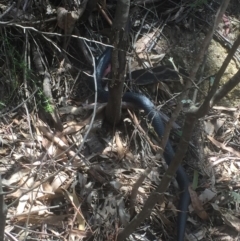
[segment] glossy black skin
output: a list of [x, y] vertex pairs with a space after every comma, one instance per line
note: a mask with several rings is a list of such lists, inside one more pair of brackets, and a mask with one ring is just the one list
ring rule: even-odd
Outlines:
[[[156, 109], [153, 103], [145, 96], [141, 94], [129, 92], [126, 92], [121, 99], [125, 102], [129, 102], [139, 109], [143, 109], [149, 120], [152, 124], [153, 128], [160, 138], [164, 135], [164, 125], [160, 115]], [[178, 209], [180, 210], [178, 217], [177, 226], [177, 241], [183, 241], [184, 239], [185, 229], [187, 217], [188, 210], [188, 206], [190, 202], [190, 198], [188, 190], [189, 180], [187, 175], [185, 171], [181, 165], [177, 170], [176, 177], [181, 192], [180, 197], [179, 205]], [[96, 63], [96, 72], [97, 88], [98, 100], [102, 102], [108, 102], [108, 92], [103, 89], [101, 81], [105, 70], [111, 61], [111, 55], [112, 49], [108, 47], [98, 59]], [[175, 154], [169, 140], [168, 139], [164, 152], [164, 158], [167, 164], [169, 165]], [[94, 86], [93, 79], [90, 79], [90, 87], [94, 90]]]

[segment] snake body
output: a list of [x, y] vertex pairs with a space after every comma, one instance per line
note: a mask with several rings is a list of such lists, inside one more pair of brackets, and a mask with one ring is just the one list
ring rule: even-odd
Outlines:
[[[147, 97], [143, 95], [138, 93], [127, 92], [123, 94], [122, 101], [129, 102], [139, 109], [143, 109], [145, 113], [152, 125], [155, 131], [160, 138], [164, 135], [164, 125], [160, 115], [156, 109], [154, 105]], [[176, 179], [180, 188], [181, 192], [179, 204], [179, 209], [180, 211], [178, 215], [177, 226], [177, 241], [183, 241], [184, 239], [185, 229], [187, 217], [188, 206], [190, 202], [190, 198], [188, 190], [189, 180], [187, 175], [183, 167], [179, 165], [176, 175]], [[97, 88], [98, 100], [102, 102], [108, 102], [108, 92], [104, 90], [101, 82], [106, 68], [110, 64], [111, 60], [111, 55], [112, 49], [108, 47], [98, 59], [96, 63], [96, 72]], [[169, 165], [175, 154], [169, 140], [168, 139], [164, 152], [164, 158], [167, 164]], [[90, 82], [90, 86], [94, 91], [94, 83], [93, 78]]]

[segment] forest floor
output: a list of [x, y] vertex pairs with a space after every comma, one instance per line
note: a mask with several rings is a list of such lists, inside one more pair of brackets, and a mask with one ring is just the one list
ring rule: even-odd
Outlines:
[[[1, 16], [0, 103], [0, 173], [5, 202], [8, 208], [5, 230], [5, 240], [116, 240], [117, 235], [128, 223], [133, 216], [140, 212], [148, 196], [160, 182], [166, 168], [157, 147], [159, 142], [143, 114], [132, 109], [123, 111], [121, 124], [114, 128], [104, 120], [104, 108], [106, 104], [94, 103], [94, 93], [87, 87], [88, 76], [92, 71], [91, 56], [98, 57], [104, 48], [104, 44], [109, 44], [108, 39], [116, 5], [115, 1], [93, 7], [81, 5], [81, 18], [76, 20], [76, 4], [73, 0], [72, 6], [62, 3], [56, 5], [56, 1], [26, 1], [18, 6], [14, 4], [10, 6], [0, 3]], [[186, 240], [240, 240], [240, 194], [239, 190], [240, 182], [240, 84], [212, 108], [206, 116], [198, 121], [183, 165], [187, 172], [192, 183], [195, 199], [191, 200], [186, 230]], [[177, 4], [172, 1], [154, 1], [143, 5], [141, 0], [132, 1], [130, 12], [131, 25], [127, 72], [142, 69], [144, 65], [149, 67], [163, 65], [182, 69], [185, 74], [182, 81], [170, 80], [138, 87], [134, 82], [131, 87], [149, 97], [162, 114], [164, 120], [167, 121], [176, 105], [178, 93], [182, 90], [185, 76], [189, 73], [209, 28], [213, 22], [220, 1], [196, 1], [198, 4], [187, 1]], [[201, 103], [214, 82], [215, 76], [239, 34], [240, 26], [240, 9], [238, 0], [232, 0], [213, 38], [199, 70], [195, 81], [197, 88], [191, 89], [178, 120], [174, 123], [170, 139], [175, 149], [181, 137], [181, 128], [184, 123], [184, 114], [192, 103], [196, 104]], [[156, 205], [151, 215], [130, 235], [129, 240], [176, 240], [176, 222], [179, 191], [174, 182], [165, 194], [165, 203]], [[239, 69], [240, 61], [240, 54], [238, 50], [228, 66], [221, 80], [221, 85], [229, 81]], [[132, 199], [133, 188], [139, 178], [149, 168], [151, 169], [138, 188], [135, 203]], [[203, 209], [204, 215], [197, 213], [198, 209]], [[96, 117], [92, 112], [96, 105]], [[86, 54], [89, 48], [93, 55]], [[70, 14], [65, 16], [66, 8]]]

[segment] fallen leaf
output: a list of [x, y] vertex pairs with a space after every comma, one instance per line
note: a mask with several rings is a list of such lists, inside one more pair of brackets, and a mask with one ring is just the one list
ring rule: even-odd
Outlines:
[[85, 220], [81, 212], [80, 208], [81, 206], [78, 198], [75, 191], [75, 187], [77, 183], [78, 182], [74, 182], [71, 187], [71, 189], [74, 191], [70, 192], [63, 188], [61, 189], [63, 190], [65, 194], [71, 202], [74, 207], [75, 212], [77, 212], [77, 216], [78, 224], [79, 224], [78, 229], [81, 231], [85, 230]]
[[213, 203], [211, 204], [216, 211], [220, 211], [219, 212], [224, 220], [225, 223], [229, 226], [233, 228], [238, 232], [240, 232], [240, 219], [234, 216], [228, 212], [224, 211], [224, 209], [221, 209], [217, 204]]
[[8, 186], [12, 184], [17, 183], [19, 181], [25, 176], [30, 173], [31, 170], [27, 169], [22, 169], [17, 172], [11, 175], [11, 176], [8, 180], [4, 179], [2, 179], [2, 184]]
[[59, 172], [54, 178], [54, 179], [51, 184], [52, 190], [54, 192], [68, 179], [68, 175], [64, 172]]
[[123, 145], [119, 135], [117, 131], [115, 134], [115, 135], [117, 150], [118, 156], [120, 160], [125, 156], [125, 151], [126, 151]]
[[193, 208], [198, 216], [202, 219], [204, 220], [208, 219], [208, 215], [204, 209], [202, 203], [198, 197], [196, 192], [193, 190], [191, 186], [188, 187], [190, 188], [188, 188], [191, 199], [192, 204]]
[[231, 147], [227, 147], [226, 145], [219, 142], [212, 137], [211, 136], [207, 136], [210, 141], [216, 146], [219, 148], [223, 149], [232, 153], [239, 157], [240, 157], [240, 152], [237, 151]]

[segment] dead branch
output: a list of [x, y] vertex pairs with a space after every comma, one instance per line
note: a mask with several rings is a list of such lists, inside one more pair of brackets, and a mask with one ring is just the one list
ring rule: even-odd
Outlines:
[[124, 80], [126, 61], [127, 39], [125, 28], [128, 18], [129, 13], [130, 1], [128, 0], [122, 0], [117, 2], [117, 8], [114, 21], [113, 20], [112, 34], [113, 38], [112, 42], [113, 42], [114, 49], [112, 53], [112, 80], [109, 84], [109, 98], [108, 103], [106, 109], [106, 116], [109, 122], [115, 125], [120, 121], [121, 115], [121, 108]]
[[[43, 91], [46, 97], [49, 101], [53, 109], [52, 113], [50, 113], [51, 118], [52, 118], [54, 127], [59, 131], [61, 131], [63, 130], [63, 126], [57, 111], [54, 103], [51, 88], [51, 81], [50, 74], [47, 72], [45, 67], [43, 63], [43, 59], [42, 59], [40, 54], [36, 46], [33, 50], [33, 58], [35, 66], [39, 74], [42, 76], [44, 75], [43, 82]], [[45, 113], [46, 115], [48, 114], [46, 113]]]

